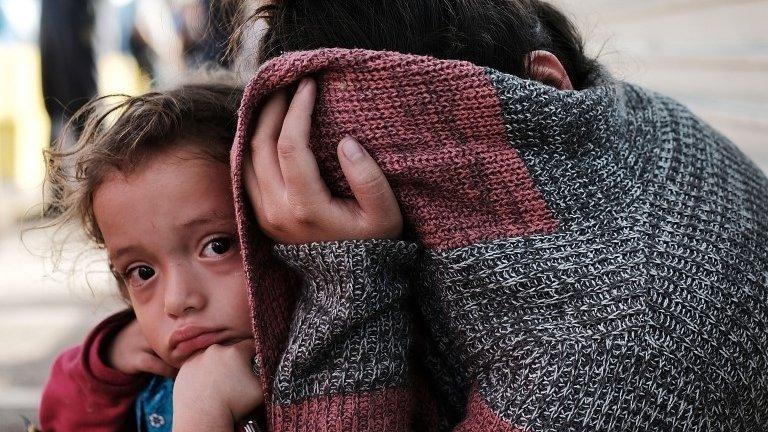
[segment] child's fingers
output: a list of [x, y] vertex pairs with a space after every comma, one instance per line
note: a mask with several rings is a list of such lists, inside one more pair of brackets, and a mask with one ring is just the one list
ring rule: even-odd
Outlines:
[[322, 179], [316, 160], [309, 146], [312, 117], [316, 94], [316, 82], [310, 78], [304, 78], [301, 82], [287, 112], [281, 133], [277, 145], [277, 152], [285, 188], [291, 209], [299, 219], [305, 219], [311, 216], [307, 214], [307, 210], [314, 209], [321, 205], [330, 201], [330, 193]]
[[251, 155], [259, 189], [262, 195], [278, 196], [282, 195], [283, 187], [283, 181], [276, 149], [276, 144], [280, 134], [288, 107], [287, 94], [281, 90], [274, 94], [264, 106], [260, 114], [251, 144]]
[[395, 233], [382, 233], [388, 236], [392, 234], [398, 235], [402, 228], [402, 218], [396, 198], [384, 174], [376, 162], [358, 142], [351, 137], [345, 137], [338, 146], [338, 155], [341, 167], [360, 208], [366, 216], [367, 222], [378, 226], [387, 225], [393, 225], [384, 227], [386, 231], [398, 231]]
[[249, 359], [253, 357], [256, 353], [255, 341], [252, 338], [246, 339], [239, 341], [232, 346], [240, 352], [246, 355]]
[[166, 363], [154, 353], [145, 352], [139, 359], [140, 364], [138, 369], [144, 372], [152, 374], [171, 378], [175, 377], [178, 372], [179, 371]]

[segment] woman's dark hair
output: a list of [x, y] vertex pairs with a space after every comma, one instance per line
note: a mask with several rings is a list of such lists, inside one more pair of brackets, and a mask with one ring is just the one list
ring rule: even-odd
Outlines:
[[408, 54], [427, 55], [443, 59], [463, 60], [522, 77], [531, 77], [525, 61], [526, 55], [534, 50], [547, 50], [556, 55], [565, 68], [575, 88], [580, 89], [590, 85], [599, 69], [598, 63], [585, 55], [582, 40], [575, 27], [565, 15], [548, 3], [536, 0], [273, 0], [270, 4], [259, 7], [246, 21], [246, 25], [262, 18], [266, 20], [267, 28], [263, 35], [258, 56], [260, 64], [285, 52], [336, 47], [394, 51]]

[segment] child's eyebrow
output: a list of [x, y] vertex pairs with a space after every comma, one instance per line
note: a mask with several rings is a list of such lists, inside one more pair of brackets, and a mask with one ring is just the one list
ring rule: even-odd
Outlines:
[[118, 249], [113, 253], [115, 254], [110, 254], [109, 257], [110, 265], [112, 264], [111, 263], [116, 261], [122, 256], [129, 253], [140, 249], [139, 247], [133, 246], [129, 246]]
[[217, 222], [223, 219], [231, 221], [234, 221], [234, 215], [230, 213], [218, 211], [211, 211], [211, 212], [204, 214], [189, 220], [179, 225], [180, 228], [187, 230], [197, 226], [209, 224], [213, 222]]

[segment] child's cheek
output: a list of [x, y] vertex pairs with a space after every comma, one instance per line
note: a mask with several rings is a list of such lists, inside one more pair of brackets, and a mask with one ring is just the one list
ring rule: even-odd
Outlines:
[[149, 289], [146, 286], [141, 288], [128, 288], [128, 293], [132, 304], [134, 308], [143, 306], [147, 306], [151, 304], [154, 296], [153, 290]]
[[232, 254], [222, 259], [213, 264], [212, 269], [215, 273], [228, 277], [237, 274], [243, 275], [244, 273], [241, 256], [238, 254]]

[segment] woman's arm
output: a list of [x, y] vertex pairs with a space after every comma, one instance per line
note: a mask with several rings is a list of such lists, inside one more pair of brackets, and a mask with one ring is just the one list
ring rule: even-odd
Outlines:
[[244, 167], [244, 181], [260, 229], [278, 243], [276, 254], [302, 277], [304, 284], [294, 311], [288, 340], [272, 381], [268, 410], [271, 422], [277, 422], [286, 430], [409, 430], [412, 401], [409, 363], [411, 340], [411, 319], [408, 303], [408, 265], [416, 255], [416, 245], [396, 240], [370, 240], [399, 238], [403, 229], [403, 218], [391, 187], [375, 160], [351, 137], [344, 138], [336, 149], [340, 165], [354, 198], [344, 199], [333, 196], [324, 182], [309, 144], [316, 85], [312, 79], [304, 78], [290, 101], [285, 91], [277, 92], [262, 108]]
[[364, 240], [275, 246], [277, 255], [304, 278], [304, 285], [293, 318], [289, 340], [279, 365], [274, 383], [274, 405], [282, 417], [297, 425], [312, 424], [320, 428], [331, 418], [328, 410], [344, 409], [347, 418], [362, 425], [369, 424], [377, 430], [400, 430], [410, 417], [411, 394], [409, 362], [412, 338], [412, 319], [408, 306], [408, 268], [418, 252], [415, 244], [393, 240]]
[[[271, 402], [290, 404], [318, 397], [327, 403], [348, 388], [364, 388], [388, 398], [392, 394], [399, 402], [407, 377], [407, 354], [410, 342], [410, 321], [403, 307], [407, 292], [402, 267], [413, 258], [415, 247], [402, 241], [359, 241], [301, 244], [315, 241], [398, 237], [402, 230], [402, 216], [392, 191], [377, 164], [354, 140], [346, 139], [339, 146], [340, 162], [356, 199], [344, 200], [332, 197], [321, 177], [315, 160], [309, 148], [309, 136], [316, 86], [313, 80], [305, 79], [291, 102], [284, 92], [276, 95], [263, 108], [252, 143], [251, 154], [245, 174], [247, 188], [260, 228], [276, 242], [286, 244], [277, 248], [278, 255], [305, 278], [306, 285], [295, 315], [294, 331], [276, 379], [276, 389]], [[212, 347], [182, 366], [174, 391], [174, 430], [225, 430], [264, 399], [253, 375], [243, 367], [245, 357], [230, 347]], [[318, 426], [331, 417], [316, 413], [301, 417], [303, 426]], [[348, 357], [358, 358], [354, 366], [362, 375], [352, 378], [348, 364], [335, 367], [326, 363], [348, 362]], [[360, 343], [368, 350], [377, 345], [376, 356], [360, 351]], [[361, 410], [362, 415], [380, 415], [377, 410]], [[236, 410], [233, 404], [236, 400], [249, 402]], [[338, 381], [338, 374], [348, 377]]]

